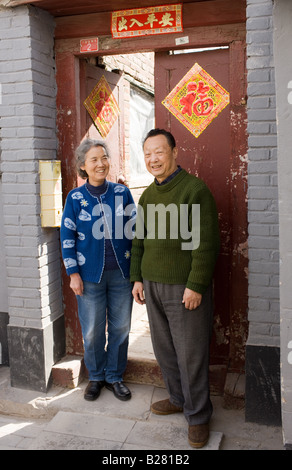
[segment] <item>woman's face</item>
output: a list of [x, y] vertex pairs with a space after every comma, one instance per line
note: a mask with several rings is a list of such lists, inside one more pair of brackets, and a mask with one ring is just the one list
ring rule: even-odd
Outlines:
[[85, 162], [81, 169], [86, 171], [88, 178], [89, 184], [96, 186], [102, 185], [109, 172], [110, 166], [108, 157], [105, 150], [101, 145], [97, 147], [93, 147], [86, 153], [85, 158]]

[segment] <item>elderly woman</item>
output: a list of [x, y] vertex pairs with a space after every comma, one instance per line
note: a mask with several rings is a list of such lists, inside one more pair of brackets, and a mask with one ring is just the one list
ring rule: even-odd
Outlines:
[[70, 279], [70, 286], [77, 297], [78, 309], [84, 344], [84, 359], [89, 375], [89, 382], [84, 395], [85, 400], [95, 400], [104, 386], [113, 392], [117, 398], [124, 401], [131, 398], [131, 392], [123, 382], [123, 374], [126, 368], [132, 305], [131, 285], [129, 279], [130, 255], [135, 216], [135, 205], [129, 189], [123, 185], [107, 181], [110, 165], [108, 152], [103, 142], [88, 139], [83, 141], [76, 151], [78, 174], [87, 180], [85, 184], [72, 190], [67, 197], [61, 224], [61, 234], [62, 254], [66, 271]]

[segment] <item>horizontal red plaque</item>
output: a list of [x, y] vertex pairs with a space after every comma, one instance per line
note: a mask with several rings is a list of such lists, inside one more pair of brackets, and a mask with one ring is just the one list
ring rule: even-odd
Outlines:
[[183, 32], [182, 19], [182, 4], [176, 4], [174, 5], [169, 5], [128, 10], [116, 11], [112, 13], [112, 21], [111, 25], [112, 35], [113, 38], [125, 38], [148, 35]]
[[81, 39], [80, 42], [80, 52], [83, 53], [90, 52], [94, 52], [98, 51], [98, 38], [92, 38], [90, 39]]

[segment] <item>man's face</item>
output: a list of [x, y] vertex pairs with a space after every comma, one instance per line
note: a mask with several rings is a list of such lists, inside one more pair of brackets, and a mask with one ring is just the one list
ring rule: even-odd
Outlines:
[[149, 137], [145, 142], [143, 148], [146, 167], [147, 169], [158, 181], [160, 183], [173, 173], [177, 168], [176, 157], [177, 159], [177, 148], [172, 149], [169, 144], [166, 137], [163, 135], [158, 135], [153, 137]]

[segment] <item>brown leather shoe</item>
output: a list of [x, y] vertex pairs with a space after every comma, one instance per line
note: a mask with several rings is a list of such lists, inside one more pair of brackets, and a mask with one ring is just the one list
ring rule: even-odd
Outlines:
[[190, 445], [195, 448], [200, 448], [204, 446], [208, 441], [209, 437], [209, 425], [207, 424], [200, 424], [198, 425], [190, 425], [189, 427], [188, 436], [188, 440]]
[[165, 399], [152, 404], [150, 409], [154, 414], [161, 415], [166, 415], [181, 412], [183, 411], [183, 408], [175, 405], [170, 402], [169, 399]]

